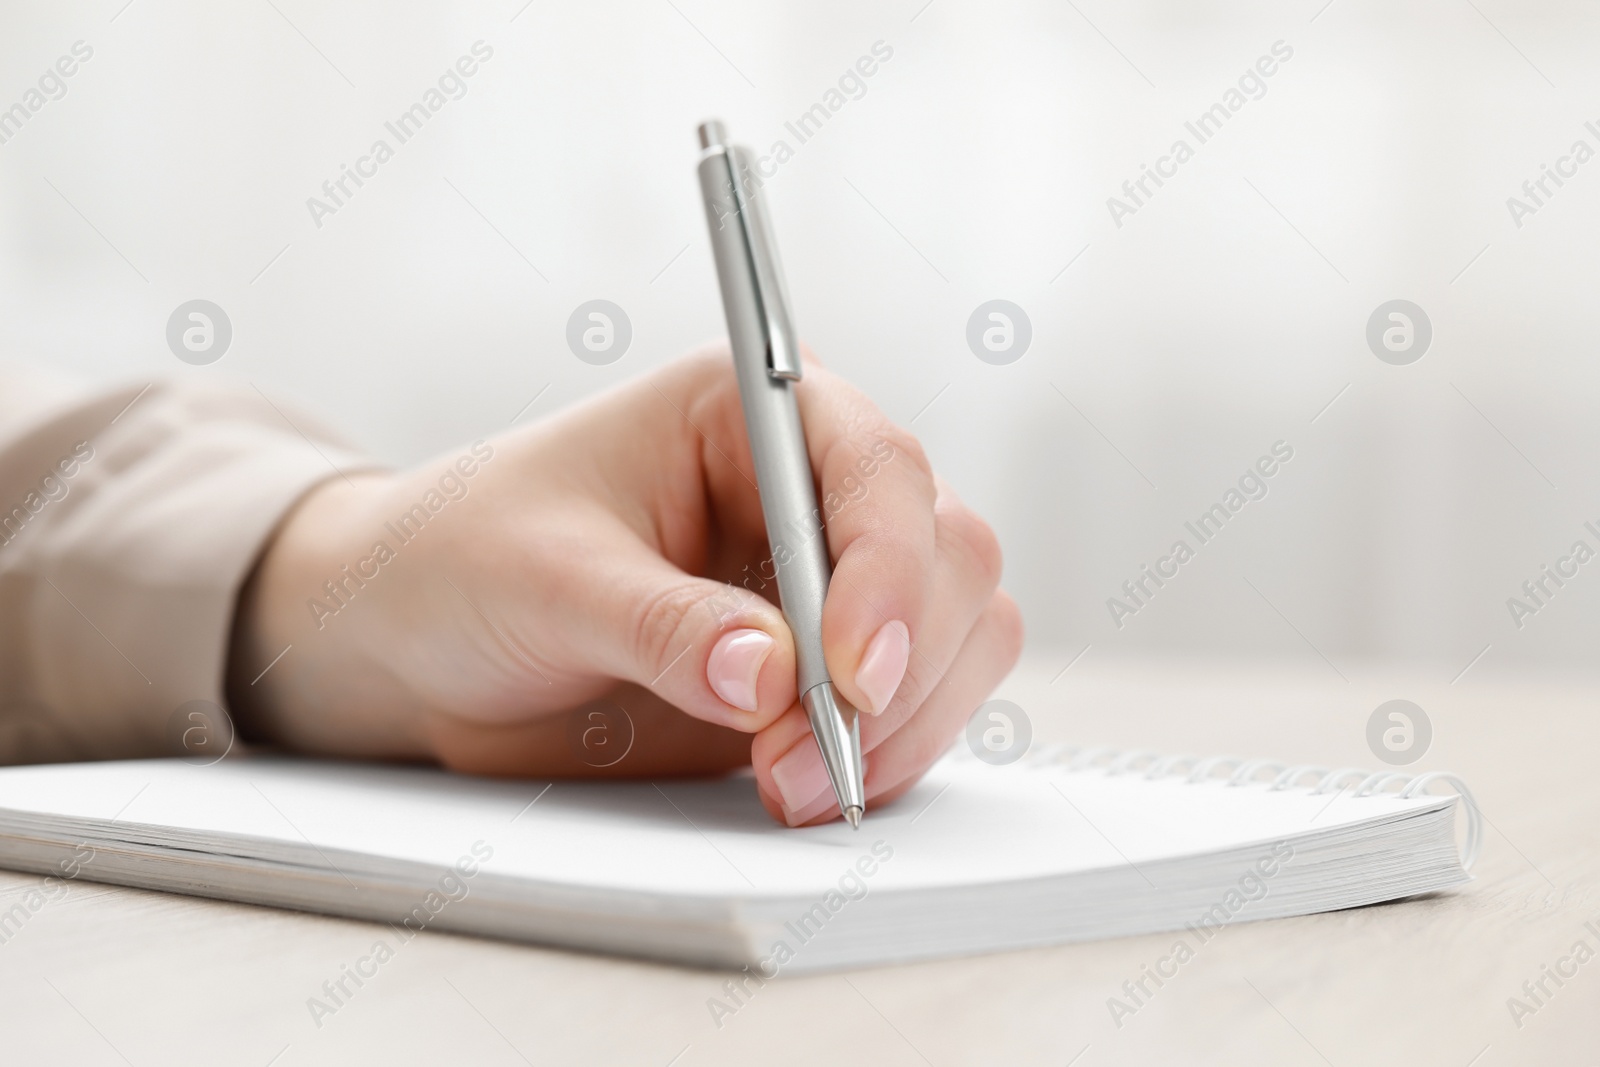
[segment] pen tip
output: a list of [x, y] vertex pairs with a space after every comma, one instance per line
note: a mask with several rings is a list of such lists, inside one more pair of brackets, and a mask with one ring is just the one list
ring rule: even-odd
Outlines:
[[844, 815], [854, 829], [858, 830], [863, 813], [863, 808], [856, 806], [850, 806], [844, 809]]

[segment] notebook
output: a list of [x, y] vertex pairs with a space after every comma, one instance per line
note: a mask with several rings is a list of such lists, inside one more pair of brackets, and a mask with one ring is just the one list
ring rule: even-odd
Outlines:
[[[0, 769], [0, 866], [46, 875], [39, 897], [82, 879], [375, 920], [403, 939], [423, 930], [445, 930], [776, 976], [1161, 931], [1189, 930], [1202, 940], [1229, 923], [1348, 908], [1449, 889], [1464, 883], [1480, 837], [1476, 807], [1462, 782], [1448, 774], [1409, 775], [1095, 749], [1050, 749], [1000, 768], [966, 755], [946, 757], [901, 800], [871, 809], [858, 832], [841, 823], [795, 830], [776, 826], [759, 805], [751, 778], [608, 782], [486, 780], [423, 768], [250, 756], [199, 767], [178, 759]], [[1457, 852], [1456, 807], [1467, 813], [1464, 850]]]

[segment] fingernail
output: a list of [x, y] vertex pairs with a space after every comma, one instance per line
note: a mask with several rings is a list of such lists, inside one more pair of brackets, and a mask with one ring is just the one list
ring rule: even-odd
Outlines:
[[785, 809], [791, 813], [798, 813], [818, 799], [825, 790], [832, 789], [816, 743], [810, 737], [801, 739], [791, 750], [773, 764], [772, 776]]
[[910, 649], [909, 631], [904, 623], [894, 620], [883, 625], [872, 638], [862, 659], [855, 677], [855, 685], [868, 698], [870, 714], [880, 715], [891, 700], [903, 679], [908, 665]]
[[773, 638], [764, 632], [756, 629], [742, 629], [727, 632], [716, 643], [709, 657], [707, 668], [708, 683], [722, 700], [745, 711], [757, 711], [757, 683], [761, 667], [775, 645]]

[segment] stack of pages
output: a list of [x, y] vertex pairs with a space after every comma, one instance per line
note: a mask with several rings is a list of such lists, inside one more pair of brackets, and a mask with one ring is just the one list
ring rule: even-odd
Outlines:
[[1040, 758], [998, 768], [970, 758], [947, 758], [902, 800], [869, 810], [859, 832], [842, 823], [796, 830], [776, 826], [758, 804], [750, 778], [646, 783], [533, 782], [477, 779], [426, 769], [246, 756], [202, 767], [175, 760], [20, 767], [0, 770], [0, 867], [375, 920], [412, 930], [448, 930], [702, 965], [795, 973], [1169, 930], [1207, 931], [1228, 923], [1341, 909], [1446, 889], [1468, 881], [1454, 842], [1455, 796], [1363, 794], [1339, 783], [1228, 781], [1206, 775], [1072, 767]]

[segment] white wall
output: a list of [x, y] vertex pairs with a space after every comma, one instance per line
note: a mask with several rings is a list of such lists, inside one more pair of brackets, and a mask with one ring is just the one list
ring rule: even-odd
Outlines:
[[[324, 414], [377, 453], [401, 463], [500, 429], [546, 385], [528, 420], [655, 365], [721, 332], [720, 309], [693, 176], [695, 123], [719, 114], [740, 139], [765, 148], [879, 40], [894, 55], [768, 185], [800, 328], [815, 348], [921, 434], [946, 477], [999, 528], [1036, 656], [1187, 654], [1325, 659], [1348, 676], [1372, 658], [1424, 660], [1448, 678], [1489, 645], [1474, 671], [1593, 669], [1600, 619], [1600, 562], [1592, 564], [1519, 632], [1504, 601], [1600, 521], [1593, 313], [1600, 160], [1586, 166], [1518, 229], [1505, 200], [1580, 137], [1600, 151], [1600, 71], [1591, 60], [1600, 19], [1590, 5], [1434, 2], [1154, 3], [735, 4], [707, 2], [418, 4], [137, 0], [47, 5], [0, 1], [0, 107], [10, 106], [79, 39], [94, 55], [0, 150], [0, 351], [106, 377], [235, 379]], [[1296, 453], [1253, 503], [1119, 631], [1104, 602], [1279, 439]], [[338, 214], [314, 226], [305, 203], [479, 39], [494, 57]], [[1115, 226], [1105, 203], [1214, 102], [1280, 39], [1294, 56], [1139, 212]], [[233, 349], [212, 367], [183, 366], [165, 348], [165, 321], [179, 302], [214, 299], [234, 322]], [[596, 296], [624, 306], [635, 328], [632, 349], [609, 368], [581, 364], [562, 342], [569, 312]], [[1394, 297], [1417, 301], [1433, 320], [1432, 349], [1410, 367], [1380, 363], [1363, 340], [1368, 314]], [[980, 363], [963, 338], [971, 310], [995, 296], [1023, 305], [1033, 324], [1033, 348], [1009, 367]]]

